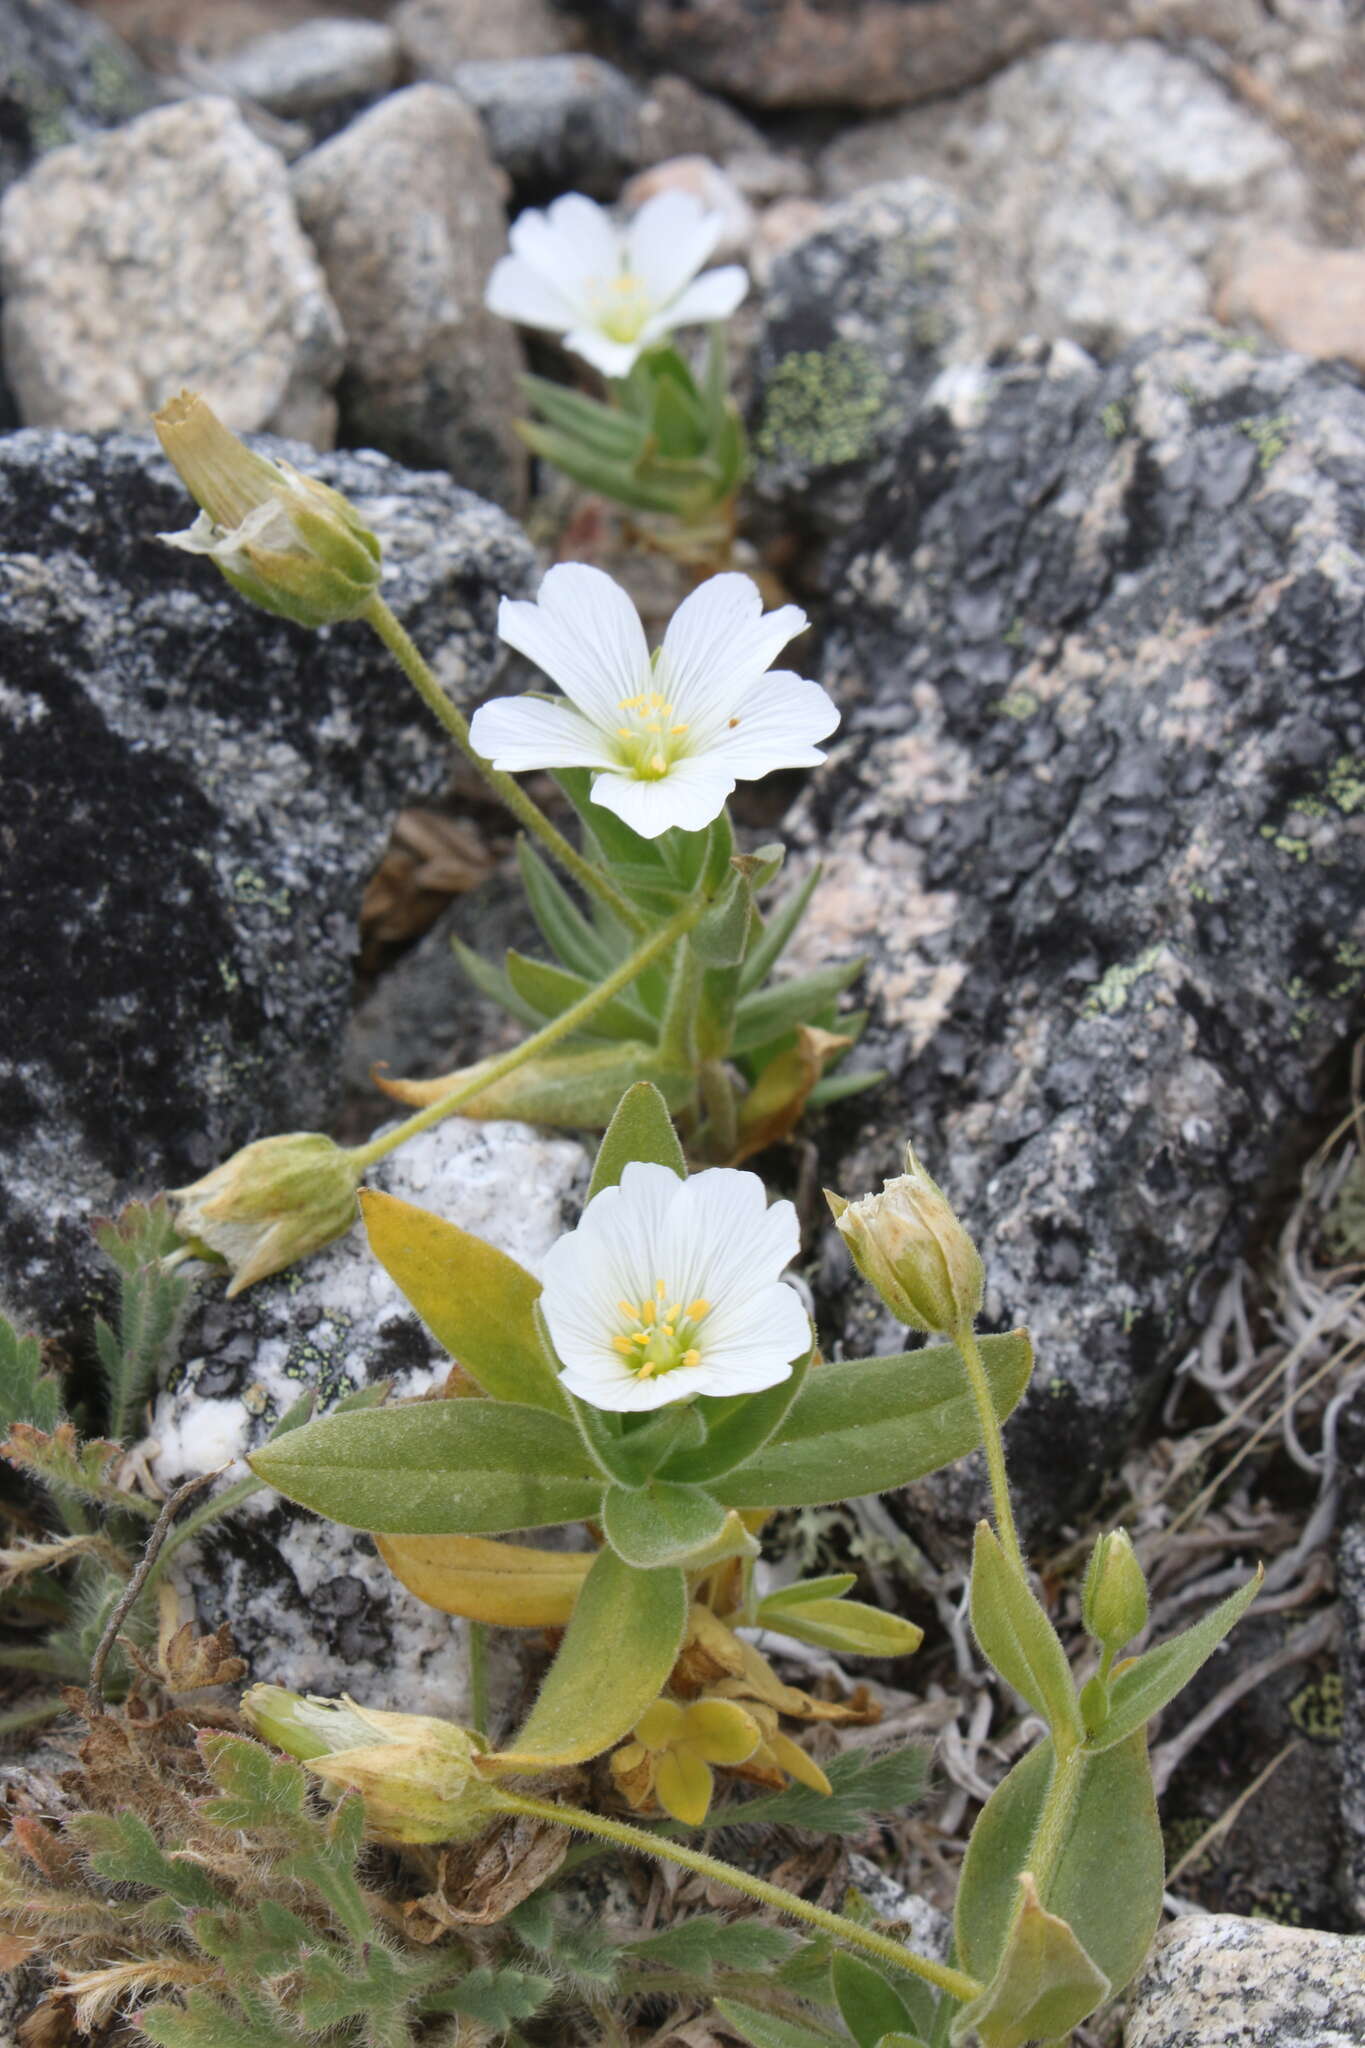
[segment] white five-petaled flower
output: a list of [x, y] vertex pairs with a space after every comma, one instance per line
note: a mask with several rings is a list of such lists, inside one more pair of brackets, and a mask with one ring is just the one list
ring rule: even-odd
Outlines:
[[724, 216], [707, 211], [693, 195], [672, 190], [649, 199], [623, 228], [604, 209], [582, 194], [562, 195], [544, 212], [532, 208], [520, 215], [509, 233], [511, 252], [496, 263], [485, 291], [489, 309], [517, 323], [562, 335], [566, 346], [609, 378], [626, 377], [640, 354], [679, 327], [727, 318], [743, 299], [748, 281], [743, 267], [730, 265], [699, 274], [723, 232]]
[[592, 1406], [613, 1411], [645, 1411], [697, 1395], [726, 1396], [763, 1390], [785, 1379], [812, 1342], [806, 1312], [797, 1294], [778, 1277], [799, 1249], [796, 1210], [788, 1200], [767, 1206], [764, 1184], [755, 1174], [727, 1168], [710, 1169], [683, 1180], [663, 1165], [632, 1161], [618, 1184], [593, 1198], [575, 1230], [558, 1240], [545, 1261], [541, 1305], [569, 1390]]
[[534, 601], [501, 601], [498, 633], [557, 682], [569, 700], [498, 699], [475, 712], [470, 736], [477, 751], [505, 771], [581, 766], [597, 770], [591, 797], [648, 839], [674, 828], [699, 831], [719, 814], [738, 779], [757, 779], [779, 768], [816, 765], [826, 758], [814, 743], [833, 732], [839, 713], [821, 686], [792, 672], [768, 670], [781, 648], [807, 625], [805, 613], [790, 604], [764, 615], [760, 591], [751, 579], [735, 572], [714, 576], [688, 595], [669, 623], [661, 646], [652, 657], [635, 606], [607, 574], [585, 564], [563, 564], [549, 570]]

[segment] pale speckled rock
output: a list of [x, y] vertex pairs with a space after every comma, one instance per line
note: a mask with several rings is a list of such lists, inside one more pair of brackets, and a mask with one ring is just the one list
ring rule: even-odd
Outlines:
[[879, 1922], [903, 1927], [906, 1932], [898, 1937], [919, 1954], [940, 1962], [949, 1962], [953, 1940], [952, 1923], [948, 1916], [923, 1897], [907, 1890], [882, 1868], [860, 1854], [850, 1853], [847, 1860], [848, 1877]]
[[315, 19], [254, 39], [220, 60], [211, 68], [220, 90], [251, 101], [282, 118], [310, 117], [365, 101], [390, 90], [397, 81], [403, 56], [394, 29], [382, 22], [343, 17]]
[[1129, 1995], [1123, 2048], [1358, 2048], [1365, 2035], [1365, 1940], [1229, 1915], [1182, 1918], [1160, 1935], [1153, 1958]]
[[542, 57], [462, 62], [452, 67], [448, 80], [475, 105], [484, 122], [492, 155], [513, 181], [519, 200], [544, 200], [572, 188], [603, 200], [615, 197], [623, 182], [641, 162], [639, 91], [624, 73], [606, 61], [590, 55], [562, 54]]
[[449, 82], [451, 67], [467, 60], [499, 60], [555, 54], [575, 46], [581, 39], [580, 25], [558, 11], [551, 0], [402, 0], [392, 14], [392, 25], [407, 60], [421, 76]]
[[[463, 1622], [428, 1608], [395, 1582], [367, 1537], [325, 1521], [266, 1491], [208, 1536], [180, 1570], [179, 1583], [209, 1627], [226, 1618], [254, 1679], [330, 1694], [345, 1690], [378, 1707], [462, 1717], [466, 1710]], [[228, 1302], [213, 1281], [185, 1337], [183, 1370], [154, 1406], [149, 1436], [160, 1446], [151, 1468], [165, 1487], [197, 1472], [228, 1464], [227, 1484], [245, 1470], [236, 1461], [264, 1441], [279, 1416], [309, 1391], [323, 1411], [347, 1391], [391, 1376], [396, 1398], [439, 1387], [451, 1362], [411, 1311], [357, 1229], [304, 1264]], [[434, 1211], [498, 1246], [535, 1272], [557, 1236], [573, 1225], [586, 1187], [589, 1158], [577, 1140], [549, 1136], [517, 1123], [468, 1124], [456, 1117], [409, 1142], [368, 1174], [367, 1184]]]
[[[400, 803], [444, 784], [447, 757], [438, 733], [371, 634], [358, 623], [311, 634], [246, 605], [207, 563], [167, 548], [156, 535], [185, 526], [193, 508], [152, 444], [126, 436], [97, 441], [30, 430], [0, 442], [0, 946], [0, 1292], [53, 1335], [83, 1324], [95, 1266], [85, 1220], [133, 1194], [186, 1182], [268, 1130], [319, 1126], [334, 1107], [340, 1039], [351, 1003], [360, 897]], [[458, 700], [469, 703], [489, 688], [498, 658], [497, 597], [530, 589], [532, 551], [510, 519], [436, 473], [414, 476], [374, 454], [322, 457], [293, 445], [283, 452], [353, 498], [385, 543], [385, 592]]]
[[789, 521], [827, 533], [853, 523], [892, 474], [900, 438], [919, 398], [946, 363], [975, 356], [979, 338], [961, 210], [951, 193], [923, 178], [908, 178], [872, 187], [814, 217], [813, 230], [771, 265], [753, 360], [754, 395], [751, 410], [756, 458], [755, 491]]
[[155, 110], [124, 128], [47, 155], [0, 203], [0, 286], [3, 290], [5, 368], [24, 423], [87, 431], [145, 427], [147, 415], [185, 384], [204, 390], [227, 423], [241, 431], [271, 429], [324, 447], [331, 444], [336, 416], [332, 390], [341, 366], [342, 330], [322, 273], [294, 213], [283, 158], [252, 135], [232, 101], [210, 96]]
[[511, 425], [519, 410], [520, 343], [513, 325], [485, 310], [482, 295], [506, 240], [503, 179], [490, 158], [479, 117], [457, 91], [421, 84], [389, 97], [295, 165], [290, 180], [299, 215], [321, 258], [346, 330], [346, 365], [341, 390], [343, 438], [420, 467], [443, 465], [468, 487], [515, 509], [525, 500], [527, 456]]
[[1229, 325], [1253, 324], [1283, 347], [1323, 359], [1346, 361], [1358, 370], [1365, 370], [1365, 251], [1307, 246], [1288, 237], [1252, 235], [1220, 290], [1217, 305], [1218, 316]]
[[1310, 207], [1309, 187], [1285, 141], [1194, 61], [1146, 39], [1114, 45], [1071, 41], [1055, 44], [1016, 64], [957, 106], [913, 112], [849, 132], [826, 151], [820, 167], [827, 190], [841, 194], [878, 179], [913, 173], [937, 179], [958, 193], [980, 247], [980, 312], [992, 346], [1032, 335], [1068, 337], [1091, 349], [1111, 350], [1157, 327], [1189, 324], [1212, 310], [1214, 269], [1225, 244], [1242, 234], [1303, 227]]
[[[830, 1134], [843, 1155], [833, 1185], [852, 1197], [895, 1172], [909, 1136], [983, 1241], [988, 1326], [1032, 1325], [1040, 1354], [1034, 1387], [1006, 1433], [1030, 1522], [1065, 1515], [1093, 1494], [1201, 1325], [1201, 1284], [1248, 1243], [1279, 1176], [1291, 1175], [1330, 1099], [1332, 1065], [1358, 1027], [1365, 963], [1365, 720], [1359, 690], [1365, 610], [1365, 395], [1345, 376], [1293, 357], [1253, 355], [1211, 337], [1134, 349], [1106, 373], [1071, 347], [1042, 348], [933, 390], [896, 451], [890, 480], [830, 569], [832, 607], [821, 677], [843, 704], [842, 732], [795, 813], [796, 836], [825, 860], [825, 877], [791, 958], [806, 968], [865, 947], [871, 1022], [856, 1062], [889, 1068], [890, 1083]], [[850, 1274], [831, 1230], [823, 1276], [846, 1304], [824, 1327], [857, 1354], [894, 1348], [899, 1333]], [[962, 1471], [933, 1483], [939, 1513], [976, 1499]]]

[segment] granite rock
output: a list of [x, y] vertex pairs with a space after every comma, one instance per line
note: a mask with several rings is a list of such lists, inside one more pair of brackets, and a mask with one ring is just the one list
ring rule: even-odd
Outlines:
[[420, 76], [447, 82], [453, 65], [472, 60], [503, 60], [556, 54], [575, 46], [582, 39], [579, 25], [557, 9], [552, 0], [402, 0], [391, 16], [393, 28], [408, 62]]
[[330, 446], [337, 416], [331, 392], [341, 365], [341, 328], [321, 271], [294, 213], [283, 158], [252, 135], [231, 100], [210, 96], [155, 110], [120, 130], [50, 153], [0, 203], [0, 283], [4, 296], [5, 367], [24, 422], [86, 431], [144, 427], [147, 415], [185, 383], [205, 390], [226, 422], [241, 431], [269, 429]]
[[462, 62], [451, 68], [447, 79], [477, 108], [484, 122], [493, 158], [511, 178], [519, 201], [542, 201], [572, 188], [603, 200], [615, 197], [625, 179], [641, 163], [640, 118], [641, 96], [630, 80], [613, 65], [592, 55], [560, 54], [550, 56]]
[[757, 462], [754, 488], [791, 523], [828, 533], [850, 525], [892, 474], [905, 427], [920, 397], [947, 361], [973, 356], [978, 340], [961, 211], [949, 191], [922, 178], [909, 178], [861, 192], [819, 215], [812, 231], [776, 260], [768, 280], [753, 361], [752, 421]]
[[360, 105], [390, 90], [397, 82], [403, 57], [394, 29], [382, 22], [343, 17], [320, 18], [258, 37], [217, 61], [212, 70], [220, 91], [248, 100], [283, 119], [316, 117]]
[[766, 108], [831, 106], [878, 109], [936, 98], [987, 76], [1029, 48], [1059, 35], [1122, 33], [1127, 9], [1108, 0], [841, 0], [831, 5], [818, 0], [606, 0], [566, 0], [596, 24], [605, 12], [623, 23], [643, 58], [680, 72], [711, 89]]
[[[344, 1690], [380, 1708], [465, 1717], [464, 1623], [425, 1606], [394, 1580], [367, 1537], [316, 1517], [263, 1490], [177, 1564], [178, 1583], [208, 1627], [227, 1620], [254, 1679], [332, 1695]], [[225, 1484], [246, 1474], [239, 1461], [306, 1392], [315, 1396], [319, 1413], [348, 1392], [390, 1378], [395, 1398], [439, 1389], [451, 1364], [370, 1252], [359, 1228], [302, 1265], [227, 1302], [214, 1282], [185, 1335], [183, 1368], [155, 1404], [150, 1425], [153, 1475], [167, 1488], [194, 1473], [225, 1465]], [[368, 1184], [443, 1215], [537, 1271], [550, 1245], [574, 1223], [586, 1187], [589, 1159], [576, 1140], [544, 1135], [518, 1123], [472, 1124], [456, 1117], [413, 1140], [370, 1172]], [[510, 1676], [516, 1662], [509, 1637], [500, 1660]]]
[[1139, 38], [1123, 44], [1063, 41], [1018, 63], [957, 105], [908, 113], [849, 132], [825, 151], [820, 168], [827, 190], [842, 194], [874, 180], [913, 173], [938, 179], [958, 194], [979, 245], [980, 307], [992, 346], [1033, 335], [1070, 338], [1091, 349], [1112, 350], [1158, 326], [1187, 324], [1211, 312], [1214, 271], [1233, 242], [1303, 228], [1311, 192], [1287, 142], [1191, 58]]
[[1202, 1915], [1178, 1920], [1160, 1935], [1152, 1960], [1129, 1995], [1123, 2048], [1189, 2048], [1195, 2043], [1226, 2048], [1356, 2048], [1365, 2033], [1365, 1940], [1229, 1915]]
[[482, 300], [487, 280], [506, 243], [502, 177], [491, 160], [479, 118], [461, 94], [438, 85], [419, 85], [387, 98], [294, 166], [290, 182], [300, 218], [318, 252], [346, 330], [346, 361], [340, 392], [344, 440], [374, 447], [418, 467], [443, 465], [469, 487], [515, 509], [525, 498], [527, 457], [511, 426], [519, 408], [520, 343], [512, 325], [487, 311]]
[[1308, 246], [1285, 236], [1252, 236], [1218, 292], [1217, 313], [1229, 325], [1253, 324], [1281, 346], [1322, 359], [1346, 361], [1358, 371], [1365, 370], [1365, 251]]
[[[830, 568], [831, 618], [821, 675], [845, 709], [840, 738], [794, 813], [795, 835], [825, 860], [825, 877], [792, 956], [806, 969], [864, 945], [871, 1026], [855, 1058], [891, 1076], [862, 1119], [840, 1118], [833, 1185], [852, 1197], [896, 1171], [906, 1136], [963, 1209], [988, 1259], [987, 1326], [1032, 1325], [1040, 1358], [1033, 1388], [1007, 1432], [1029, 1523], [1067, 1516], [1093, 1494], [1200, 1327], [1200, 1285], [1247, 1245], [1276, 1182], [1297, 1169], [1358, 1018], [1365, 956], [1365, 719], [1360, 694], [1365, 593], [1365, 395], [1342, 373], [1199, 338], [1136, 347], [1106, 373], [1073, 347], [1039, 345], [975, 376], [947, 373], [910, 422], [885, 485]], [[846, 1303], [824, 1326], [853, 1353], [893, 1349], [900, 1334], [850, 1274], [832, 1230], [823, 1277]], [[934, 1483], [939, 1513], [976, 1502], [968, 1470]]]
[[[350, 1004], [359, 899], [402, 799], [438, 788], [447, 771], [441, 740], [370, 634], [358, 623], [311, 634], [246, 606], [207, 565], [163, 546], [156, 534], [185, 526], [190, 512], [180, 484], [148, 442], [124, 436], [97, 441], [29, 430], [0, 441], [0, 802], [5, 848], [0, 894], [0, 1271], [11, 1308], [56, 1335], [82, 1325], [96, 1268], [84, 1221], [130, 1195], [189, 1181], [248, 1140], [279, 1128], [319, 1127], [334, 1105], [338, 1048]], [[436, 474], [413, 476], [374, 454], [317, 458], [296, 446], [284, 452], [353, 498], [385, 541], [387, 595], [459, 700], [485, 692], [495, 669], [497, 597], [527, 590], [533, 563], [526, 540], [504, 515]]]
[[158, 86], [129, 47], [107, 26], [67, 0], [0, 0], [0, 193], [46, 151], [126, 121], [155, 104]]

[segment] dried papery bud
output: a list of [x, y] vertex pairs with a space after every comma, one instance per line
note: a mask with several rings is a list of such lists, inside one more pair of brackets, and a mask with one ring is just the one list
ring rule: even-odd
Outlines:
[[984, 1270], [977, 1249], [944, 1195], [907, 1144], [904, 1174], [884, 1184], [882, 1192], [851, 1203], [829, 1190], [824, 1191], [836, 1224], [860, 1273], [874, 1287], [893, 1314], [908, 1327], [927, 1332], [950, 1332], [975, 1321], [983, 1300]]
[[1145, 1628], [1149, 1611], [1148, 1591], [1143, 1571], [1126, 1531], [1121, 1528], [1097, 1538], [1087, 1569], [1082, 1596], [1083, 1621], [1088, 1633], [1112, 1657]]
[[297, 1261], [347, 1231], [355, 1219], [358, 1172], [350, 1154], [324, 1135], [294, 1132], [251, 1143], [196, 1182], [168, 1196], [177, 1232], [192, 1246], [224, 1259], [233, 1273], [227, 1295], [235, 1296], [258, 1280]]
[[187, 532], [159, 536], [174, 546], [210, 557], [239, 594], [267, 610], [312, 628], [363, 614], [377, 588], [380, 574], [380, 545], [344, 496], [282, 462], [277, 463], [249, 449], [196, 394], [182, 393], [155, 415], [153, 423], [162, 447], [202, 511]]
[[337, 1700], [301, 1696], [272, 1685], [252, 1686], [242, 1701], [242, 1715], [257, 1734], [301, 1760], [328, 1788], [356, 1790], [364, 1798], [367, 1822], [376, 1834], [392, 1842], [411, 1844], [464, 1839], [481, 1831], [505, 1804], [495, 1786], [480, 1776], [476, 1760], [481, 1751], [477, 1739], [458, 1725], [435, 1718], [368, 1710], [348, 1698]]

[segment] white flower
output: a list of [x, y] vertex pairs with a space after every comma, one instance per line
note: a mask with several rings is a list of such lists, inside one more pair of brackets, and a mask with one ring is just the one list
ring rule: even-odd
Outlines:
[[590, 1202], [577, 1228], [554, 1244], [545, 1262], [541, 1306], [570, 1391], [595, 1407], [615, 1411], [644, 1411], [697, 1395], [725, 1396], [758, 1391], [784, 1380], [811, 1343], [809, 1323], [799, 1296], [778, 1277], [799, 1249], [796, 1209], [786, 1200], [767, 1207], [763, 1183], [755, 1174], [726, 1168], [710, 1169], [683, 1180], [664, 1165], [635, 1162], [626, 1165], [619, 1186], [603, 1190]]
[[591, 797], [648, 839], [673, 827], [699, 831], [719, 814], [738, 779], [756, 779], [780, 768], [816, 765], [825, 758], [814, 744], [838, 724], [838, 711], [822, 687], [789, 671], [769, 671], [769, 662], [808, 623], [801, 609], [788, 605], [764, 615], [758, 586], [741, 573], [718, 574], [698, 587], [677, 609], [652, 659], [635, 606], [606, 573], [579, 563], [551, 568], [534, 601], [501, 601], [498, 633], [558, 682], [570, 702], [529, 697], [496, 700], [475, 712], [472, 744], [501, 771], [580, 766], [598, 769]]
[[544, 212], [532, 208], [519, 216], [508, 235], [512, 253], [498, 260], [484, 295], [489, 309], [520, 324], [561, 334], [566, 346], [611, 379], [626, 376], [641, 353], [679, 327], [727, 318], [743, 299], [748, 281], [743, 267], [732, 265], [698, 274], [724, 231], [724, 216], [707, 211], [693, 195], [672, 190], [649, 199], [624, 228], [617, 225], [606, 210], [579, 193], [564, 194]]

